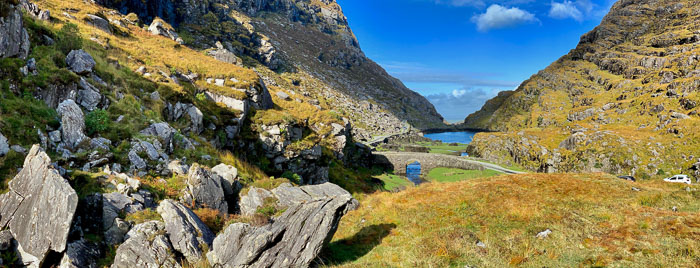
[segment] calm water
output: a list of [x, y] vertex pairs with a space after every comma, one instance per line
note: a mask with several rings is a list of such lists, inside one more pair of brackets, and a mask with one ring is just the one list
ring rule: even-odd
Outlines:
[[478, 132], [468, 131], [463, 131], [461, 132], [446, 132], [426, 134], [424, 136], [433, 140], [440, 141], [447, 143], [457, 143], [468, 144], [472, 142], [473, 136]]

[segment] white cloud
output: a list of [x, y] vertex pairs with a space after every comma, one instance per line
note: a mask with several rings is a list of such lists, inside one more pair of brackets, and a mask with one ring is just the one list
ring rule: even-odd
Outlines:
[[449, 122], [458, 122], [463, 120], [470, 114], [480, 109], [486, 101], [496, 96], [499, 91], [498, 89], [468, 88], [470, 89], [462, 89], [454, 90], [450, 93], [444, 93], [428, 95], [426, 97], [435, 107], [440, 114]]
[[572, 1], [566, 0], [563, 2], [551, 2], [551, 8], [549, 12], [549, 16], [556, 19], [564, 19], [571, 18], [578, 21], [582, 21], [586, 19], [594, 11], [595, 5], [589, 0], [578, 0], [574, 2]]
[[506, 28], [525, 23], [537, 22], [539, 20], [531, 13], [516, 7], [508, 8], [495, 4], [493, 4], [487, 9], [485, 13], [474, 16], [471, 20], [477, 24], [477, 29], [482, 32], [486, 32], [492, 29]]
[[463, 90], [459, 90], [455, 89], [456, 90], [453, 90], [452, 94], [455, 98], [459, 98], [467, 94], [467, 90], [461, 89]]

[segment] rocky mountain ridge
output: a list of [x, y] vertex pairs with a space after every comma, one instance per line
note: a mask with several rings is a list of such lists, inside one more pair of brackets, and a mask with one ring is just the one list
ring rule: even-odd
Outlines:
[[700, 85], [698, 66], [700, 31], [698, 5], [696, 1], [624, 0], [617, 2], [598, 27], [583, 36], [577, 48], [525, 82], [514, 92], [503, 93], [486, 104], [482, 110], [469, 116], [465, 121], [466, 127], [502, 132], [477, 135], [471, 150], [473, 154], [495, 160], [520, 164], [532, 170], [553, 172], [560, 171], [602, 171], [618, 174], [632, 173], [643, 177], [660, 177], [669, 173], [688, 173], [700, 177], [700, 172], [694, 167], [700, 153], [695, 145], [697, 140], [698, 108]]

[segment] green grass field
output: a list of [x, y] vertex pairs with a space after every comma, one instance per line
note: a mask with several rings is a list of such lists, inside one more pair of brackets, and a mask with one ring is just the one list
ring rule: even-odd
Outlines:
[[407, 187], [413, 185], [413, 183], [411, 182], [406, 178], [402, 176], [391, 174], [381, 174], [383, 175], [375, 176], [375, 178], [380, 180], [385, 183], [384, 184], [384, 190], [391, 191], [395, 190], [396, 189]]
[[451, 168], [435, 168], [429, 172], [428, 177], [428, 181], [441, 182], [455, 182], [470, 179], [489, 177], [500, 175], [500, 173], [492, 170], [466, 170]]

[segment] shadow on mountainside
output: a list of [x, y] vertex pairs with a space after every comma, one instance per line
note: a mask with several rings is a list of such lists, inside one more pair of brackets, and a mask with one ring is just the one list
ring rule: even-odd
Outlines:
[[325, 247], [318, 261], [320, 264], [325, 265], [341, 264], [354, 261], [362, 257], [371, 251], [375, 247], [381, 243], [383, 239], [389, 235], [391, 231], [396, 228], [396, 224], [390, 223], [392, 224], [377, 224], [364, 227], [361, 230], [351, 237], [330, 243], [327, 247]]

